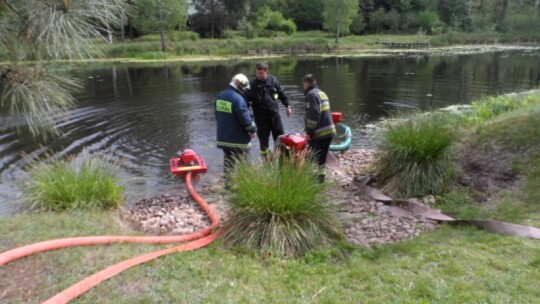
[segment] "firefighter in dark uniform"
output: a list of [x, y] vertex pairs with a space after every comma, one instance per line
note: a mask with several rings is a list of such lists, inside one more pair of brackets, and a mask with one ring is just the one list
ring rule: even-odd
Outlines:
[[268, 73], [268, 65], [265, 63], [258, 63], [256, 66], [256, 78], [252, 80], [250, 84], [251, 88], [247, 96], [248, 100], [252, 104], [255, 122], [257, 126], [257, 133], [260, 144], [261, 153], [265, 158], [269, 152], [269, 138], [271, 133], [275, 143], [279, 135], [284, 134], [283, 126], [279, 112], [278, 100], [280, 100], [285, 107], [287, 116], [291, 115], [292, 111], [287, 97], [284, 93], [276, 77], [273, 76]]
[[336, 132], [331, 113], [329, 98], [323, 91], [318, 88], [315, 76], [312, 74], [308, 74], [303, 79], [303, 87], [305, 91], [306, 106], [305, 125], [305, 129], [310, 148], [319, 166], [319, 181], [324, 182], [326, 174], [326, 160], [332, 139]]
[[237, 74], [232, 79], [229, 85], [229, 88], [218, 95], [215, 104], [215, 113], [217, 124], [217, 147], [223, 150], [224, 154], [224, 172], [226, 177], [233, 165], [235, 160], [246, 156], [249, 152], [251, 140], [255, 135], [257, 129], [249, 111], [249, 106], [243, 95], [249, 90], [249, 80], [244, 74]]

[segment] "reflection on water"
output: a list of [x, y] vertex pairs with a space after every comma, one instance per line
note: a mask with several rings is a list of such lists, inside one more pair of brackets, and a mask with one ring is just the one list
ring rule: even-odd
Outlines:
[[[20, 154], [24, 152], [36, 157], [48, 152], [57, 156], [78, 155], [84, 147], [90, 151], [102, 151], [122, 161], [127, 182], [128, 196], [130, 200], [179, 187], [180, 182], [170, 177], [167, 160], [179, 149], [191, 147], [204, 156], [212, 174], [206, 180], [216, 178], [221, 169], [221, 152], [215, 148], [215, 124], [213, 105], [215, 96], [226, 87], [231, 77], [238, 72], [254, 75], [254, 61], [231, 62], [222, 63], [176, 63], [153, 65], [76, 66], [72, 73], [83, 81], [84, 89], [75, 95], [79, 103], [71, 112], [67, 120], [57, 122], [63, 133], [60, 137], [47, 141], [35, 139], [24, 133], [17, 133], [14, 127], [18, 122], [8, 120], [5, 113], [0, 114], [3, 123], [0, 127], [0, 170], [2, 182], [0, 189], [0, 215], [8, 208], [1, 202], [13, 199], [14, 193], [11, 181], [16, 171], [18, 175], [27, 161]], [[306, 73], [315, 73], [322, 89], [329, 95], [333, 111], [343, 111], [345, 122], [351, 126], [354, 134], [353, 148], [373, 146], [373, 140], [366, 131], [366, 125], [396, 111], [427, 110], [452, 104], [467, 103], [484, 95], [491, 95], [534, 88], [540, 85], [540, 56], [537, 51], [522, 50], [474, 55], [364, 58], [283, 58], [270, 60], [270, 72], [278, 77], [293, 106], [293, 116], [289, 118], [282, 114], [286, 131], [291, 133], [302, 132], [304, 108], [301, 80]], [[258, 143], [254, 142], [254, 155], [258, 154]]]

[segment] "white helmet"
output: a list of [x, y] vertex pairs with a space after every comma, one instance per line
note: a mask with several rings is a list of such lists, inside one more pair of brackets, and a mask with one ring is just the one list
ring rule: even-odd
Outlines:
[[250, 89], [249, 81], [247, 77], [243, 74], [236, 74], [232, 79], [230, 83], [230, 87], [231, 86], [241, 93], [243, 93]]

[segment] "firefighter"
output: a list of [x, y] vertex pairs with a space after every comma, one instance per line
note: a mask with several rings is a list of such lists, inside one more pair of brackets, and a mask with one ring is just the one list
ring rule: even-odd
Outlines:
[[305, 127], [306, 135], [311, 150], [319, 166], [319, 181], [324, 182], [326, 174], [326, 159], [332, 139], [336, 132], [331, 113], [329, 98], [323, 91], [319, 89], [314, 74], [307, 74], [303, 79], [303, 85], [306, 104]]
[[275, 143], [278, 136], [284, 134], [283, 126], [279, 112], [278, 98], [286, 108], [287, 117], [291, 115], [292, 111], [287, 97], [284, 93], [276, 77], [268, 73], [268, 65], [265, 63], [256, 63], [256, 78], [251, 81], [251, 90], [247, 96], [253, 108], [255, 122], [258, 130], [257, 134], [259, 139], [261, 153], [263, 157], [267, 157], [269, 152], [269, 138], [271, 133]]
[[250, 87], [248, 78], [242, 74], [237, 74], [232, 79], [229, 85], [229, 88], [219, 94], [215, 103], [215, 113], [217, 124], [217, 147], [223, 150], [224, 154], [224, 174], [226, 178], [230, 170], [234, 164], [234, 161], [247, 156], [251, 143], [251, 139], [255, 136], [257, 129], [249, 110], [248, 104], [244, 96]]

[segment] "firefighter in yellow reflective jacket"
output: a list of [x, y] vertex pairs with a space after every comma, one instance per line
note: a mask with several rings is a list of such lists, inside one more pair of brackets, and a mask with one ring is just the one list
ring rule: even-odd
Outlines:
[[326, 174], [326, 159], [332, 139], [336, 132], [331, 113], [329, 98], [323, 91], [319, 89], [314, 74], [307, 74], [303, 79], [303, 84], [306, 102], [305, 129], [308, 138], [310, 149], [315, 156], [319, 167], [319, 181], [324, 182]]
[[250, 87], [249, 81], [245, 75], [241, 74], [237, 74], [232, 78], [228, 89], [219, 94], [215, 103], [215, 113], [217, 124], [217, 147], [223, 150], [224, 154], [224, 173], [227, 175], [235, 159], [245, 156], [249, 151], [251, 139], [255, 136], [257, 129], [250, 113], [247, 102], [243, 96]]

